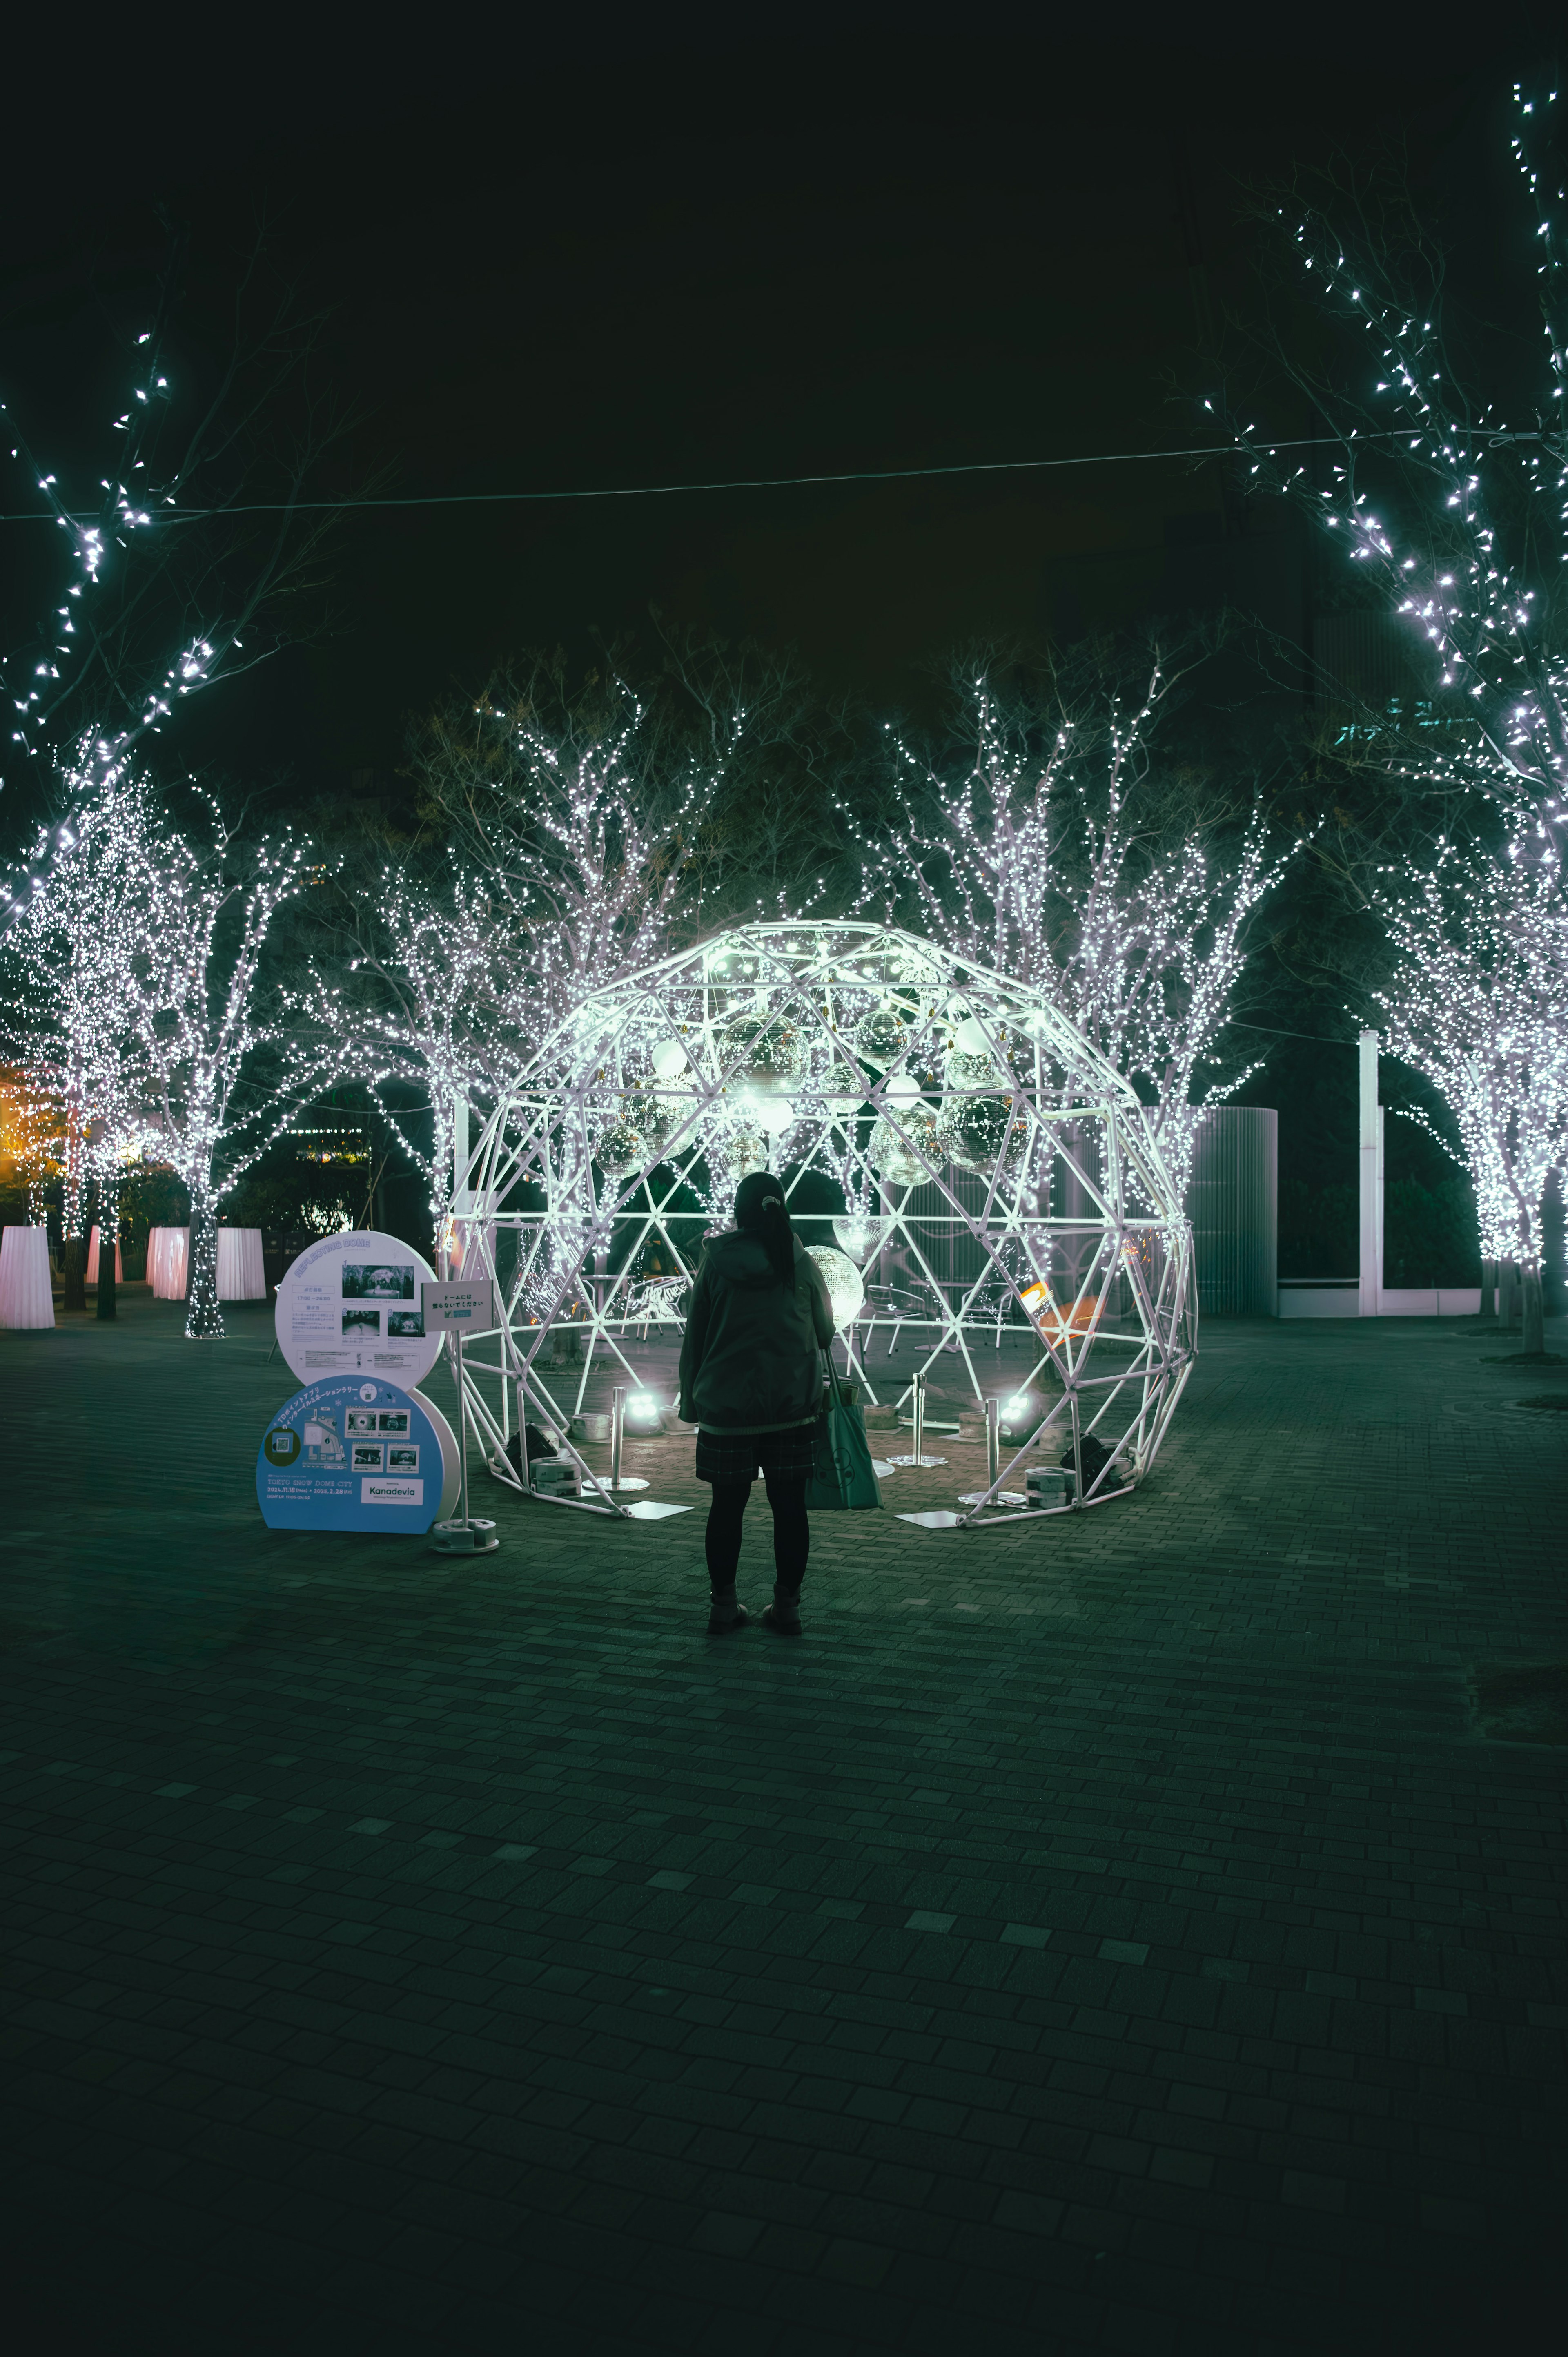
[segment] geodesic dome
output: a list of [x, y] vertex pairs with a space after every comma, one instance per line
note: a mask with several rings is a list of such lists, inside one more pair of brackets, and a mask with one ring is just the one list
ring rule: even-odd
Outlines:
[[1039, 1424], [1064, 1428], [1082, 1473], [1077, 1503], [1095, 1503], [1142, 1478], [1153, 1462], [1193, 1359], [1197, 1316], [1189, 1227], [1135, 1092], [1043, 996], [908, 934], [873, 922], [797, 920], [741, 926], [594, 993], [552, 1036], [458, 1160], [451, 1252], [467, 1274], [493, 1275], [504, 1302], [498, 1403], [476, 1405], [481, 1437], [504, 1447], [515, 1386], [518, 1419], [536, 1412], [564, 1428], [574, 1411], [552, 1370], [552, 1337], [569, 1325], [586, 1344], [575, 1405], [601, 1353], [637, 1380], [627, 1349], [633, 1337], [680, 1324], [705, 1232], [728, 1224], [736, 1183], [751, 1169], [775, 1169], [794, 1214], [831, 1220], [835, 1246], [821, 1249], [846, 1361], [876, 1396], [865, 1353], [879, 1329], [917, 1340], [922, 1376], [944, 1350], [956, 1351], [981, 1400], [980, 1342], [1007, 1330], [1026, 1340]]

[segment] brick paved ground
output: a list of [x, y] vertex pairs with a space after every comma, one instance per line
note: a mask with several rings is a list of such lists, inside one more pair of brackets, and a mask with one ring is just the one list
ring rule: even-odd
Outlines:
[[[1568, 1748], [1483, 1740], [1469, 1683], [1476, 1664], [1565, 1662], [1563, 1417], [1509, 1406], [1568, 1379], [1483, 1362], [1494, 1341], [1423, 1323], [1214, 1326], [1157, 1474], [1132, 1501], [999, 1536], [925, 1537], [886, 1514], [818, 1521], [804, 1641], [703, 1638], [697, 1517], [631, 1531], [488, 1492], [504, 1551], [460, 1568], [403, 1543], [266, 1534], [249, 1470], [264, 1417], [286, 1392], [262, 1317], [240, 1313], [222, 1346], [185, 1346], [177, 1315], [133, 1292], [119, 1327], [0, 1338], [10, 1452], [3, 1633], [5, 2300], [33, 2347], [671, 2349], [719, 2357], [1104, 2349], [1148, 2356], [1550, 2346], [1564, 2028], [1561, 1835]], [[672, 1441], [644, 1453], [664, 1495], [694, 1495]], [[754, 1528], [741, 1578], [757, 1602], [768, 1582]]]

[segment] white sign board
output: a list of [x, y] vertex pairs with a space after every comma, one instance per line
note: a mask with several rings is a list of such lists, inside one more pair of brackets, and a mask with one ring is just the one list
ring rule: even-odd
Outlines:
[[428, 1374], [443, 1346], [441, 1331], [426, 1332], [421, 1289], [435, 1279], [431, 1266], [412, 1246], [382, 1232], [346, 1231], [327, 1238], [300, 1255], [286, 1271], [278, 1287], [275, 1319], [279, 1348], [298, 1382], [310, 1384], [334, 1375], [363, 1374], [411, 1391]]
[[456, 1330], [466, 1335], [490, 1330], [495, 1325], [492, 1279], [432, 1281], [424, 1283], [422, 1298], [426, 1333], [437, 1336], [447, 1330]]

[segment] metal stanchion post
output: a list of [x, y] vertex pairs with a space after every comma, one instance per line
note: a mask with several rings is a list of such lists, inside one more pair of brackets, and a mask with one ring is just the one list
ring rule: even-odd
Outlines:
[[468, 1554], [492, 1551], [499, 1544], [493, 1518], [471, 1518], [469, 1509], [467, 1448], [467, 1426], [462, 1329], [459, 1325], [452, 1329], [457, 1402], [458, 1430], [457, 1435], [460, 1471], [460, 1514], [455, 1522], [436, 1522], [432, 1527], [430, 1544], [432, 1551], [446, 1554]]
[[467, 1437], [464, 1375], [462, 1330], [459, 1327], [454, 1334], [458, 1415], [458, 1429], [460, 1465], [460, 1521], [465, 1528], [470, 1527], [468, 1491], [467, 1456]]
[[906, 1468], [930, 1468], [947, 1463], [944, 1457], [925, 1455], [923, 1447], [925, 1425], [925, 1383], [922, 1375], [917, 1374], [913, 1379], [913, 1448], [910, 1453], [892, 1457], [888, 1461], [895, 1466]]
[[611, 1462], [608, 1488], [613, 1496], [645, 1491], [650, 1485], [645, 1478], [623, 1473], [624, 1426], [628, 1386], [617, 1386], [612, 1389], [611, 1427]]
[[965, 1506], [1019, 1507], [1028, 1502], [1025, 1494], [1002, 1491], [998, 1487], [1001, 1472], [1000, 1400], [993, 1396], [984, 1402], [987, 1458], [987, 1478], [985, 1490], [961, 1494], [959, 1503]]

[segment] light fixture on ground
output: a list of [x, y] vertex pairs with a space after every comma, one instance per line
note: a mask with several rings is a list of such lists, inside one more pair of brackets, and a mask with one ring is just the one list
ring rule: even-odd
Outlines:
[[627, 1432], [644, 1437], [660, 1432], [662, 1426], [662, 1409], [657, 1396], [646, 1391], [631, 1391], [626, 1402], [625, 1428]]

